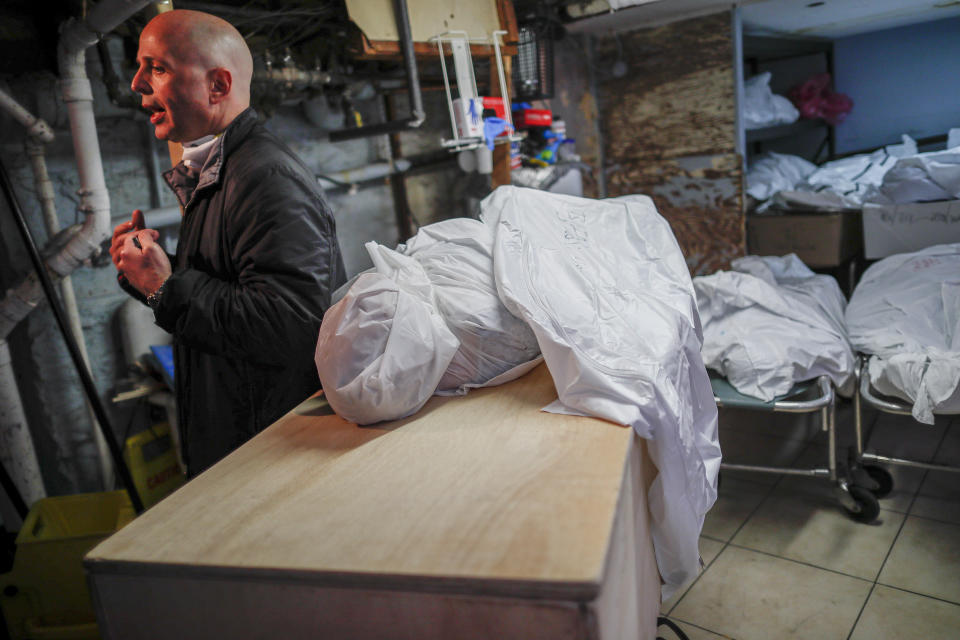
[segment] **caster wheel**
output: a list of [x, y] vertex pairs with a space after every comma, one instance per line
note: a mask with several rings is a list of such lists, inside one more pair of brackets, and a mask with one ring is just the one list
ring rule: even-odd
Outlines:
[[882, 467], [874, 465], [863, 465], [863, 469], [879, 487], [871, 490], [875, 497], [882, 498], [889, 495], [892, 490], [894, 483], [892, 476], [889, 471]]
[[854, 500], [858, 508], [856, 511], [846, 508], [847, 511], [853, 519], [860, 522], [867, 523], [873, 522], [879, 514], [880, 509], [877, 497], [870, 491], [862, 487], [854, 485], [849, 487], [849, 494]]

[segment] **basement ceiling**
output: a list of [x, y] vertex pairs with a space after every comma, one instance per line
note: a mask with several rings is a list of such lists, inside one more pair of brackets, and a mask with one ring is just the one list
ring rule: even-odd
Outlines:
[[572, 32], [600, 34], [657, 26], [678, 20], [726, 10], [735, 6], [740, 6], [744, 32], [754, 34], [803, 36], [832, 39], [935, 20], [960, 16], [960, 0], [740, 0], [594, 0], [590, 2], [567, 2], [567, 13], [580, 18], [567, 27]]
[[787, 34], [798, 36], [812, 36], [834, 39], [864, 33], [941, 19], [960, 16], [960, 0], [822, 0], [761, 0], [754, 2], [744, 2], [741, 13], [745, 32], [753, 33]]

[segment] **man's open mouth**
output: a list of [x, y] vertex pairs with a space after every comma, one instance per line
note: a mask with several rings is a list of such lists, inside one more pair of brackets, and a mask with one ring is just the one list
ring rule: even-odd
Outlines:
[[165, 110], [161, 107], [155, 106], [150, 106], [146, 108], [150, 113], [150, 122], [156, 125], [162, 120], [165, 114]]

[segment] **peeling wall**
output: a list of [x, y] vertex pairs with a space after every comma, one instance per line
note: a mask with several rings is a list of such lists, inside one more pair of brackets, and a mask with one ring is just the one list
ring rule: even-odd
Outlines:
[[742, 206], [742, 173], [740, 156], [735, 152], [736, 113], [731, 14], [721, 13], [597, 40], [599, 110], [606, 165], [605, 178], [609, 197], [635, 193], [649, 194], [673, 229], [693, 275], [706, 274], [728, 266], [730, 259], [745, 254], [745, 233]]

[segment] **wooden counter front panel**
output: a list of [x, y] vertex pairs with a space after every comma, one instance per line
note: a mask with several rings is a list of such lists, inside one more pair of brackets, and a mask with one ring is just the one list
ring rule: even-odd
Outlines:
[[[640, 601], [654, 616], [639, 623], [651, 631], [660, 597], [650, 540], [645, 492], [622, 489], [651, 470], [642, 441], [629, 429], [596, 419], [542, 413], [539, 409], [557, 397], [544, 365], [513, 383], [455, 398], [434, 398], [417, 415], [405, 420], [362, 429], [333, 415], [316, 415], [316, 402], [305, 403], [91, 551], [85, 560], [107, 636], [128, 638], [137, 620], [153, 633], [164, 627], [172, 634], [205, 627], [198, 619], [222, 620], [217, 628], [248, 627], [249, 633], [219, 637], [254, 637], [275, 614], [277, 629], [326, 629], [349, 623], [358, 626], [340, 637], [371, 637], [396, 623], [395, 637], [445, 637], [422, 632], [424, 623], [440, 629], [451, 616], [477, 629], [478, 636], [458, 632], [455, 637], [489, 637], [500, 619], [516, 630], [529, 623], [551, 631], [551, 637], [591, 637], [621, 615], [620, 606], [582, 609], [604, 592], [623, 593], [633, 616]], [[607, 574], [629, 574], [618, 582]]]

